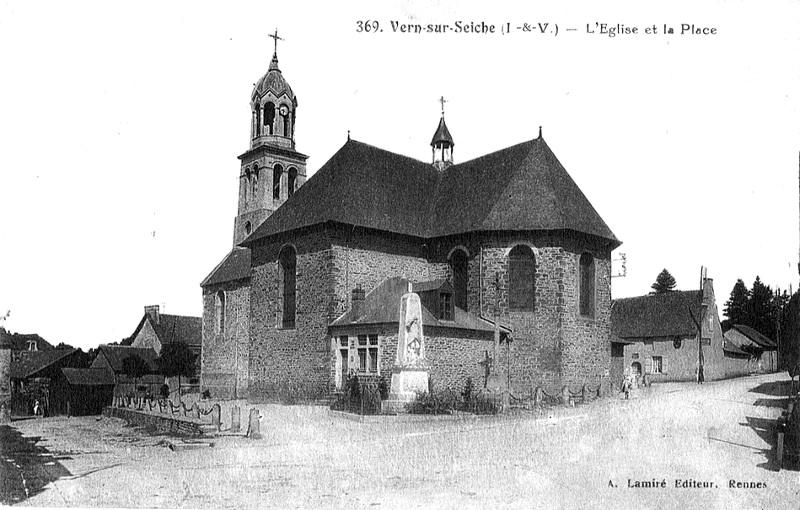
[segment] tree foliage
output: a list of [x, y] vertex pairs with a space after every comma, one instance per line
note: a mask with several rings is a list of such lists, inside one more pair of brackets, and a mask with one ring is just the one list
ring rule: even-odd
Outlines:
[[190, 377], [194, 375], [195, 371], [195, 364], [197, 355], [185, 344], [176, 342], [163, 345], [160, 355], [158, 359], [158, 364], [161, 374], [167, 377]]
[[122, 372], [128, 376], [137, 380], [150, 372], [150, 368], [146, 361], [137, 355], [130, 355], [123, 359], [122, 364]]
[[676, 286], [676, 282], [673, 276], [669, 272], [665, 267], [659, 274], [656, 279], [655, 283], [652, 284], [651, 289], [653, 289], [652, 294], [659, 294], [674, 291]]
[[742, 280], [738, 279], [731, 292], [729, 299], [725, 302], [723, 312], [727, 318], [722, 323], [723, 328], [727, 330], [732, 326], [738, 324], [748, 324], [748, 305], [750, 297], [750, 292]]

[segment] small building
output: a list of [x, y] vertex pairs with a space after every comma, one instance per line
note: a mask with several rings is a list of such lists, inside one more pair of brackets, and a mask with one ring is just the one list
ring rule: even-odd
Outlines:
[[762, 373], [767, 372], [775, 372], [778, 370], [777, 357], [777, 343], [749, 326], [743, 325], [735, 325], [725, 333], [725, 337], [731, 342], [735, 344], [750, 355], [750, 371]]
[[40, 351], [21, 351], [16, 359], [12, 359], [11, 366], [12, 414], [16, 416], [25, 416], [33, 414], [34, 405], [38, 400], [43, 414], [47, 414], [52, 404], [50, 382], [60, 376], [61, 368], [70, 367], [80, 367], [83, 363], [82, 351], [75, 349], [53, 349]]
[[712, 380], [747, 374], [747, 356], [736, 346], [727, 342], [723, 336], [715, 299], [712, 279], [704, 277], [702, 290], [676, 291], [614, 300], [611, 313], [612, 333], [612, 359], [619, 360], [619, 355], [613, 359], [614, 349], [622, 351], [621, 364], [624, 372], [639, 376], [647, 375], [652, 382], [667, 381], [689, 381], [698, 379], [699, 368], [702, 363], [704, 380]]
[[85, 369], [77, 368], [62, 368], [60, 374], [51, 384], [51, 414], [73, 416], [98, 415], [102, 413], [103, 407], [111, 405], [113, 397], [114, 385], [114, 374], [110, 369], [92, 368]]
[[[333, 343], [331, 366], [336, 389], [340, 390], [348, 374], [357, 374], [361, 380], [382, 377], [389, 383], [392, 368], [396, 360], [401, 296], [410, 291], [419, 294], [422, 307], [422, 321], [425, 340], [425, 357], [429, 367], [430, 380], [438, 388], [460, 389], [464, 387], [467, 378], [471, 378], [476, 388], [485, 385], [489, 364], [486, 359], [494, 355], [494, 324], [462, 309], [454, 304], [452, 285], [445, 279], [415, 283], [396, 276], [384, 281], [368, 294], [359, 288], [353, 289], [351, 308], [328, 327]], [[507, 348], [510, 330], [506, 327], [500, 327], [501, 343]]]
[[[132, 341], [130, 347], [152, 349], [159, 356], [164, 345], [172, 343], [181, 343], [187, 345], [196, 356], [195, 363], [195, 376], [181, 380], [181, 392], [186, 393], [199, 391], [201, 363], [202, 337], [202, 319], [198, 317], [166, 314], [160, 313], [158, 305], [144, 306], [144, 314], [131, 337]], [[178, 383], [178, 378], [174, 378], [167, 381], [171, 389], [177, 389]]]
[[[90, 368], [109, 370], [112, 374], [115, 395], [140, 395], [149, 394], [155, 396], [159, 396], [161, 387], [164, 383], [164, 378], [158, 371], [156, 352], [151, 348], [140, 348], [127, 346], [107, 345], [100, 345], [97, 355]], [[129, 377], [124, 370], [124, 360], [129, 357], [139, 357], [147, 364], [150, 373], [138, 378]]]

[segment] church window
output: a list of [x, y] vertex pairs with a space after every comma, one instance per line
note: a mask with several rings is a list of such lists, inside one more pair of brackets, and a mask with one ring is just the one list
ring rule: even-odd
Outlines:
[[357, 348], [359, 363], [359, 372], [378, 373], [378, 334], [373, 334], [371, 335], [358, 335]]
[[516, 311], [534, 311], [535, 284], [535, 274], [536, 266], [534, 253], [530, 247], [523, 245], [518, 245], [511, 250], [509, 254], [509, 309]]
[[253, 199], [256, 199], [258, 190], [258, 176], [259, 175], [255, 174], [252, 177], [252, 195], [251, 195]]
[[453, 319], [453, 297], [451, 293], [442, 292], [439, 296], [439, 320], [452, 321]]
[[594, 258], [588, 253], [583, 253], [580, 258], [580, 283], [579, 302], [580, 314], [584, 316], [594, 316], [595, 287], [595, 269]]
[[265, 130], [265, 134], [273, 134], [273, 129], [275, 117], [275, 105], [271, 102], [267, 102], [264, 106], [264, 115], [263, 115]]
[[291, 329], [295, 328], [296, 303], [296, 253], [294, 248], [290, 246], [285, 246], [281, 251], [279, 257], [279, 266], [281, 274], [281, 301], [282, 309], [281, 326], [287, 329]]
[[280, 199], [280, 194], [281, 180], [283, 169], [281, 165], [275, 165], [273, 172], [273, 199], [278, 200]]
[[223, 334], [225, 326], [225, 294], [222, 290], [216, 293], [215, 300], [215, 334]]
[[467, 284], [468, 280], [467, 269], [467, 254], [461, 249], [456, 249], [450, 257], [450, 264], [453, 276], [454, 298], [456, 306], [464, 310], [467, 310]]
[[294, 193], [296, 187], [297, 169], [295, 168], [290, 168], [288, 174], [288, 179], [287, 188], [288, 196], [291, 197]]
[[245, 230], [245, 234], [248, 235], [250, 234], [252, 229], [251, 224], [249, 221], [245, 223], [244, 230]]
[[282, 120], [283, 132], [283, 136], [290, 137], [290, 131], [289, 110], [286, 105], [281, 105], [280, 109], [280, 113]]

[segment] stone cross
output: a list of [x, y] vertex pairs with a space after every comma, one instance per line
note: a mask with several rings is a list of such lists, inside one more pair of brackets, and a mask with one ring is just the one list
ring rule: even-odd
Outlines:
[[274, 39], [274, 53], [278, 52], [277, 51], [277, 43], [278, 39], [283, 41], [285, 39], [278, 37], [278, 33], [276, 28], [274, 35], [272, 34], [268, 34], [268, 38], [269, 37]]

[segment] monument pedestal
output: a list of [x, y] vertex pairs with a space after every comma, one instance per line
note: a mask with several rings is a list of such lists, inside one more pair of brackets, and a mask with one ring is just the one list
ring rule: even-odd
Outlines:
[[390, 414], [401, 414], [406, 412], [406, 405], [414, 400], [417, 394], [427, 393], [429, 389], [429, 379], [427, 367], [401, 367], [395, 366], [392, 371], [391, 388], [388, 398], [383, 404], [383, 411]]

